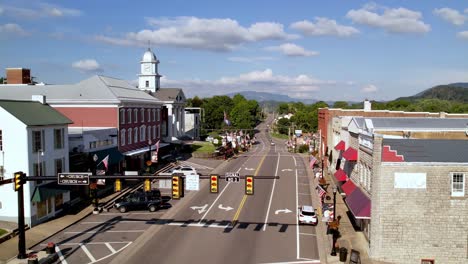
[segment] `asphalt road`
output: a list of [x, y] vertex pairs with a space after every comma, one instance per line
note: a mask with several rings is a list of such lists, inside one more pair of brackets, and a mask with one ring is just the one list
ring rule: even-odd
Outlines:
[[[237, 183], [229, 183], [220, 178], [219, 194], [209, 194], [208, 180], [201, 180], [200, 191], [189, 191], [182, 200], [169, 201], [172, 207], [152, 213], [145, 211], [132, 211], [124, 214], [114, 211], [90, 216], [49, 239], [55, 241], [62, 257], [56, 263], [279, 263], [319, 263], [317, 240], [315, 226], [298, 226], [297, 221], [297, 207], [304, 204], [312, 204], [309, 184], [303, 159], [296, 155], [287, 152], [283, 142], [277, 141], [275, 146], [270, 145], [270, 139], [265, 132], [266, 126], [260, 125], [261, 133], [256, 136], [260, 141], [253, 150], [223, 164], [216, 173], [237, 172], [241, 175], [268, 176], [278, 175], [280, 179], [255, 179], [254, 195], [244, 195], [244, 179]], [[40, 244], [38, 248], [46, 246]]]

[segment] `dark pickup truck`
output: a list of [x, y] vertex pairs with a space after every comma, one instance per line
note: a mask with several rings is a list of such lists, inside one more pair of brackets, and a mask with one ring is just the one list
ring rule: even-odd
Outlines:
[[160, 190], [153, 190], [149, 192], [136, 192], [129, 195], [116, 201], [114, 207], [122, 213], [124, 213], [130, 210], [149, 210], [150, 212], [154, 212], [160, 208], [162, 204], [162, 199]]

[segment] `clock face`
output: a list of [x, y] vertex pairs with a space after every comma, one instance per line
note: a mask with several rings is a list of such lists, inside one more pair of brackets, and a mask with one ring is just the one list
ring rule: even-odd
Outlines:
[[144, 67], [145, 72], [150, 72], [151, 68], [151, 65], [147, 64], [145, 64]]

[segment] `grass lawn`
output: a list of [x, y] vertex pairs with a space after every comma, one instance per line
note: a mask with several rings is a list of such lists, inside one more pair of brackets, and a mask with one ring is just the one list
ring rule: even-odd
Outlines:
[[3, 229], [0, 229], [0, 237], [5, 234], [7, 233], [7, 231]]
[[273, 133], [271, 133], [271, 136], [275, 138], [284, 139], [288, 140], [287, 139], [289, 138], [288, 135]]
[[211, 153], [215, 151], [215, 146], [210, 142], [195, 142], [197, 143], [193, 143], [192, 148], [194, 152], [203, 153]]

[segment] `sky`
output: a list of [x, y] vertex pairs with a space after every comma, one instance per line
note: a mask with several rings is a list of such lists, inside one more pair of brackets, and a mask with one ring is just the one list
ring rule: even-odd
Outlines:
[[149, 46], [160, 61], [161, 86], [182, 88], [187, 98], [198, 96], [202, 98], [242, 91], [256, 91], [287, 95], [296, 98], [332, 101], [393, 100], [402, 96], [410, 96], [437, 85], [458, 82], [468, 82], [468, 1], [370, 1], [250, 0], [222, 1], [216, 0], [126, 1], [114, 0], [46, 1], [22, 0], [0, 1], [0, 76], [5, 76], [4, 68], [15, 67], [29, 68], [36, 81], [51, 84], [70, 84], [79, 82], [97, 74], [125, 80], [136, 85], [142, 56]]

